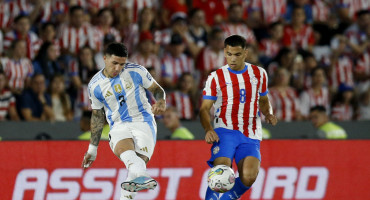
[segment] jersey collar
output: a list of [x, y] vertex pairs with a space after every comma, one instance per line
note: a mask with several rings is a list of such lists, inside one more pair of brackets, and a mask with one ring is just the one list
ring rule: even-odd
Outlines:
[[247, 72], [248, 66], [249, 65], [245, 64], [245, 68], [244, 69], [239, 71], [233, 70], [229, 67], [227, 68], [231, 73], [238, 74], [244, 73], [246, 70]]

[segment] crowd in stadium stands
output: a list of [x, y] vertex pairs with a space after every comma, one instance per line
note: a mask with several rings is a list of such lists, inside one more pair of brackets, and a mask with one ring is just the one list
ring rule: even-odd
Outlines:
[[[274, 112], [280, 121], [309, 120], [310, 108], [319, 105], [324, 106], [332, 120], [370, 120], [370, 1], [364, 0], [170, 0], [0, 0], [0, 120], [18, 120], [37, 121], [41, 120], [62, 121], [79, 120], [85, 111], [91, 110], [87, 89], [87, 85], [92, 76], [104, 67], [103, 50], [111, 41], [123, 42], [129, 49], [129, 61], [143, 65], [167, 91], [167, 105], [176, 109], [181, 119], [188, 120], [197, 120], [204, 83], [209, 73], [226, 64], [223, 53], [223, 42], [225, 37], [236, 33], [247, 39], [249, 52], [247, 62], [264, 67], [269, 75], [269, 93]], [[148, 98], [152, 103], [154, 99], [148, 92]]]

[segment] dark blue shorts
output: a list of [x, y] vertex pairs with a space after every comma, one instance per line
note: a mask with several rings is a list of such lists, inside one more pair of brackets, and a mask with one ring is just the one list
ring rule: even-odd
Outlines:
[[231, 130], [223, 128], [216, 128], [215, 131], [219, 138], [219, 142], [214, 142], [211, 151], [211, 158], [207, 162], [210, 167], [213, 167], [213, 162], [216, 158], [221, 157], [227, 157], [231, 159], [232, 162], [235, 157], [235, 162], [237, 163], [244, 158], [248, 156], [252, 156], [255, 157], [261, 161], [260, 146], [260, 140], [248, 138], [239, 131], [237, 130]]

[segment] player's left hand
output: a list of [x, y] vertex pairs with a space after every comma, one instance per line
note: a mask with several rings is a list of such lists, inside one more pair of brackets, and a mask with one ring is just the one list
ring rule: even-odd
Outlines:
[[158, 101], [152, 106], [152, 110], [153, 114], [158, 115], [160, 115], [164, 113], [166, 109], [166, 103], [164, 99], [162, 99]]
[[84, 156], [84, 157], [81, 167], [85, 169], [86, 169], [93, 163], [96, 158], [96, 156], [94, 156], [86, 152]]
[[269, 114], [265, 116], [265, 118], [266, 122], [273, 125], [274, 127], [276, 125], [278, 120], [277, 120], [276, 116], [272, 114]]

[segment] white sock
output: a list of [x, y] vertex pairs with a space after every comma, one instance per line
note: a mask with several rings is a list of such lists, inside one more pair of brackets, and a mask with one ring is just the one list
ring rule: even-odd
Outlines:
[[123, 161], [125, 165], [128, 170], [128, 173], [134, 178], [141, 176], [148, 176], [148, 174], [146, 172], [146, 165], [145, 161], [136, 155], [135, 151], [131, 150], [127, 150], [120, 155], [121, 160]]

